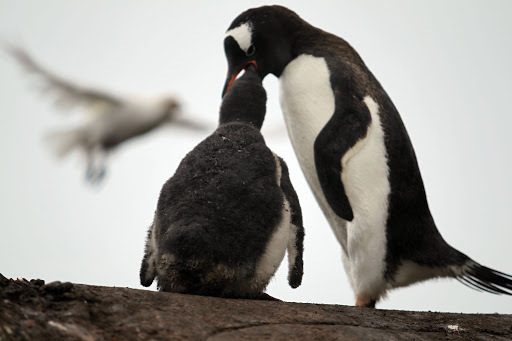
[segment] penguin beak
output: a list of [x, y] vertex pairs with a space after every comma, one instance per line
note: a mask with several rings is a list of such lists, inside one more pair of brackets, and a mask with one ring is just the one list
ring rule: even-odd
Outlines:
[[234, 82], [237, 78], [241, 71], [245, 70], [246, 69], [251, 65], [253, 65], [257, 71], [257, 66], [256, 61], [252, 60], [254, 61], [250, 61], [243, 66], [243, 67], [234, 72], [230, 67], [223, 90], [222, 95], [223, 98], [229, 90], [229, 89]]

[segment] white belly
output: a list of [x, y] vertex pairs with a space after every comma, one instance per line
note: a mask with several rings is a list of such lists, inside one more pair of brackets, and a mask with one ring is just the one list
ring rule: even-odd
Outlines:
[[384, 136], [378, 113], [378, 106], [369, 95], [364, 100], [370, 111], [372, 119], [367, 135], [341, 158], [343, 172], [341, 177], [355, 216], [351, 223], [340, 218], [332, 211], [323, 194], [316, 172], [314, 160], [314, 141], [334, 112], [335, 103], [330, 81], [329, 71], [324, 59], [308, 55], [301, 55], [287, 65], [280, 78], [280, 93], [281, 105], [291, 140], [305, 176], [315, 196], [344, 250], [344, 266], [356, 294], [379, 295], [385, 290], [384, 274], [385, 266], [384, 262], [386, 241], [385, 230], [387, 217], [389, 188], [387, 159], [383, 141]]
[[280, 78], [280, 99], [281, 105], [290, 138], [301, 167], [318, 203], [322, 209], [340, 242], [345, 249], [346, 244], [345, 221], [337, 216], [330, 208], [324, 196], [317, 176], [314, 158], [314, 141], [331, 117], [334, 111], [335, 103], [330, 81], [329, 71], [323, 58], [319, 58], [309, 55], [302, 55], [290, 62], [284, 70]]

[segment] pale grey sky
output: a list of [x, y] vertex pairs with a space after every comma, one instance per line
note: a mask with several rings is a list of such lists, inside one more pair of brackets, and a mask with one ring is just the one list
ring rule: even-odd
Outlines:
[[[512, 75], [511, 21], [512, 1], [398, 1], [275, 1], [292, 9], [312, 24], [342, 37], [355, 47], [397, 106], [413, 141], [435, 221], [446, 240], [481, 264], [512, 274], [511, 225], [512, 211], [510, 207], [512, 147], [510, 96]], [[40, 278], [90, 284], [140, 288], [138, 274], [147, 228], [150, 224], [161, 186], [174, 172], [182, 157], [209, 133], [191, 133], [168, 127], [153, 135], [130, 142], [113, 155], [104, 187], [92, 188], [84, 184], [82, 159], [76, 154], [65, 160], [55, 160], [43, 141], [46, 133], [68, 127], [81, 119], [79, 109], [69, 116], [54, 108], [50, 99], [37, 93], [34, 80], [24, 74], [8, 55], [0, 53], [0, 108], [1, 116], [0, 152], [3, 158], [0, 170], [0, 272], [9, 277]], [[179, 94], [190, 112], [215, 127], [226, 68], [223, 50], [223, 35], [232, 20], [243, 10], [271, 2], [259, 1], [99, 1], [0, 1], [0, 39], [24, 46], [38, 61], [69, 78], [122, 93], [152, 95], [169, 92]], [[301, 201], [306, 229], [304, 282], [296, 291], [286, 285], [286, 261], [268, 288], [268, 293], [284, 300], [315, 303], [354, 304], [353, 294], [343, 271], [340, 248], [308, 188], [287, 137], [278, 101], [277, 80], [270, 75], [265, 81], [269, 99], [266, 122], [263, 129], [268, 145], [288, 163], [293, 183]], [[378, 308], [461, 312], [512, 313], [512, 298], [476, 292], [453, 280], [439, 280], [393, 291]]]

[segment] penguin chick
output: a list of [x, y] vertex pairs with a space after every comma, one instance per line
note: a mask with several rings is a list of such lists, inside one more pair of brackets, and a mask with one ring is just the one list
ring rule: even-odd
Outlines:
[[301, 283], [303, 272], [303, 242], [304, 234], [300, 204], [290, 180], [286, 164], [267, 147], [260, 131], [266, 111], [266, 94], [254, 65], [249, 65], [244, 75], [235, 81], [229, 94], [224, 97], [221, 107], [219, 125], [215, 131], [185, 156], [175, 173], [165, 184], [161, 191], [153, 223], [149, 230], [144, 256], [140, 271], [140, 281], [143, 286], [150, 286], [156, 276], [160, 291], [238, 298], [265, 298], [264, 290], [280, 264], [287, 249], [289, 266], [288, 280], [291, 287], [296, 289]]
[[38, 76], [43, 82], [45, 92], [51, 92], [56, 98], [55, 102], [58, 106], [68, 109], [77, 105], [89, 107], [91, 112], [91, 119], [82, 125], [69, 130], [51, 133], [47, 138], [54, 148], [57, 156], [62, 157], [75, 149], [82, 149], [86, 158], [86, 180], [92, 183], [98, 183], [103, 179], [106, 172], [107, 156], [115, 148], [132, 138], [151, 132], [165, 123], [171, 123], [191, 129], [201, 130], [205, 128], [200, 124], [187, 119], [181, 116], [179, 100], [173, 96], [158, 97], [152, 100], [137, 100], [130, 97], [123, 97], [111, 94], [104, 90], [87, 88], [69, 81], [49, 71], [35, 61], [26, 51], [21, 48], [12, 45], [6, 47], [7, 52], [28, 72]]
[[354, 49], [343, 39], [312, 26], [290, 10], [281, 6], [265, 6], [246, 10], [234, 20], [226, 32], [224, 44], [228, 67], [228, 73], [223, 92], [229, 94], [231, 81], [248, 61], [256, 61], [261, 78], [270, 73], [279, 78], [281, 106], [292, 143], [305, 176], [316, 198], [342, 247], [345, 269], [356, 296], [356, 306], [372, 306], [391, 289], [438, 277], [453, 277], [474, 288], [498, 294], [512, 295], [512, 277], [479, 264], [446, 243], [437, 229], [429, 209], [422, 179], [412, 144], [398, 112], [388, 95]]

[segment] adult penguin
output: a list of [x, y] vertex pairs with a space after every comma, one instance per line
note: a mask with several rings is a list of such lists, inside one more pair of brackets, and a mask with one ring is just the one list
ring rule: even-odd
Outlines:
[[473, 288], [499, 294], [512, 295], [512, 276], [482, 266], [446, 243], [438, 231], [429, 209], [423, 183], [412, 144], [400, 116], [389, 97], [354, 49], [343, 39], [314, 27], [303, 20], [294, 12], [281, 6], [265, 6], [245, 11], [234, 20], [226, 32], [224, 44], [228, 65], [228, 73], [223, 93], [228, 92], [231, 84], [248, 62], [255, 61], [262, 78], [270, 73], [280, 78], [280, 101], [290, 137], [302, 169], [314, 194], [343, 248], [343, 262], [356, 298], [356, 305], [371, 307], [390, 289], [437, 277], [453, 277]]

